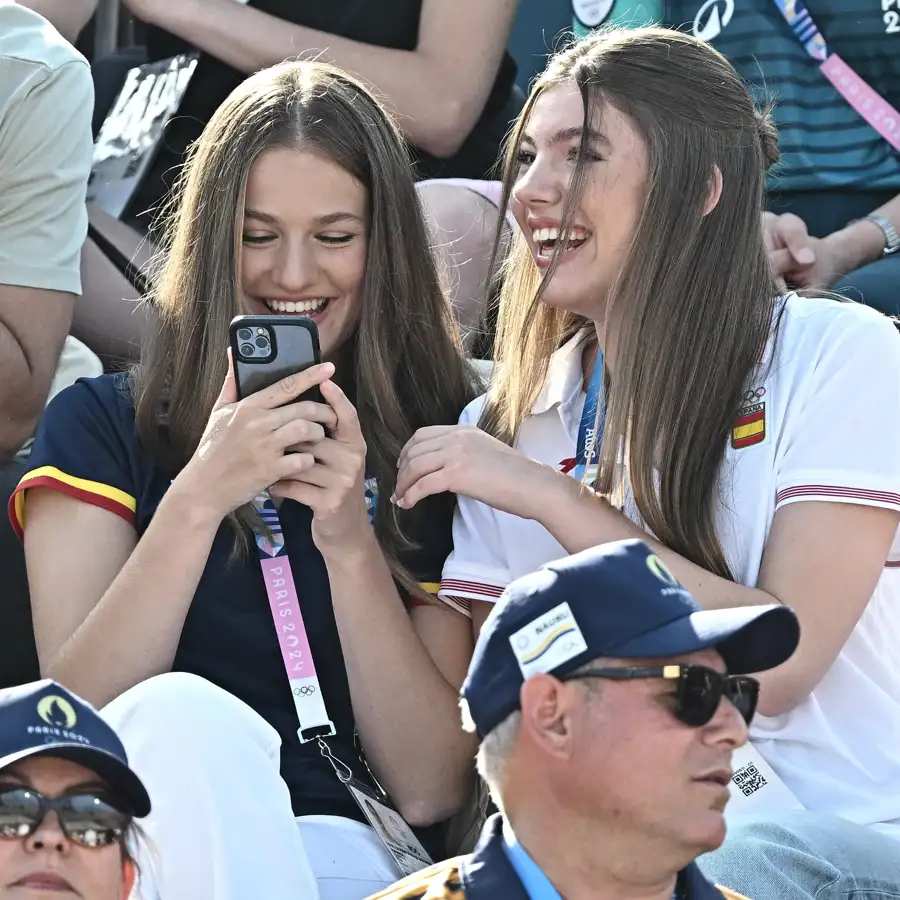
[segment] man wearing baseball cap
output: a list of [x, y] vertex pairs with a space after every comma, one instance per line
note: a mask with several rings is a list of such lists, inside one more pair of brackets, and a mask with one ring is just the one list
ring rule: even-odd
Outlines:
[[115, 733], [90, 705], [52, 680], [45, 680], [0, 692], [0, 899], [70, 894], [88, 900], [126, 900], [135, 881], [135, 868], [128, 845], [133, 820], [150, 813], [150, 799], [140, 779], [129, 767], [124, 747]]
[[724, 811], [729, 795], [732, 752], [747, 740], [747, 727], [755, 711], [759, 683], [747, 674], [776, 667], [790, 658], [799, 640], [799, 625], [792, 611], [780, 605], [703, 611], [644, 542], [622, 540], [551, 563], [511, 584], [484, 624], [462, 691], [464, 724], [482, 739], [477, 764], [501, 813], [488, 820], [474, 853], [419, 872], [378, 896], [384, 898], [464, 896], [470, 900], [581, 900], [585, 898], [641, 900], [718, 900], [735, 894], [707, 883], [693, 860], [720, 845], [725, 837]]

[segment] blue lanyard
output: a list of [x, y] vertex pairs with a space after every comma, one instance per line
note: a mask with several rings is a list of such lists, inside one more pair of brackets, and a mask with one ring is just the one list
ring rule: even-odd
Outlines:
[[[598, 347], [596, 358], [587, 390], [577, 438], [575, 461], [575, 466], [570, 471], [570, 475], [580, 481], [584, 481], [586, 474], [588, 483], [593, 483], [596, 475], [596, 461], [599, 455], [599, 448], [605, 424], [605, 399], [601, 410], [599, 424], [596, 419], [603, 391], [604, 377], [604, 362], [602, 350]], [[595, 435], [595, 425], [598, 429]]]
[[824, 39], [802, 0], [772, 0], [775, 4], [809, 55], [820, 62], [824, 62], [828, 58], [829, 52]]

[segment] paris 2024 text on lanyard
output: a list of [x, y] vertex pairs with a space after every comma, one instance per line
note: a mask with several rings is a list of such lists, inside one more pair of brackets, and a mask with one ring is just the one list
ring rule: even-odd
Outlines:
[[[771, 812], [778, 810], [803, 809], [801, 804], [749, 740], [734, 752], [732, 762], [734, 773], [730, 786], [730, 800], [725, 816], [754, 811]], [[568, 473], [582, 484], [593, 485], [596, 479], [596, 464], [605, 424], [604, 363], [602, 352], [599, 348], [586, 393], [584, 406], [579, 426], [574, 466]]]
[[[299, 724], [298, 735], [301, 743], [316, 741], [322, 754], [331, 763], [338, 778], [348, 789], [365, 817], [393, 859], [401, 876], [409, 875], [431, 864], [431, 859], [401, 815], [390, 805], [387, 797], [354, 778], [351, 769], [332, 753], [326, 740], [337, 733], [325, 704], [301, 610], [277, 508], [266, 490], [254, 500], [253, 505], [264, 528], [255, 529], [255, 541], [259, 555], [262, 573]], [[369, 516], [373, 520], [376, 499], [373, 495]]]
[[820, 70], [853, 109], [896, 150], [900, 151], [900, 113], [895, 109], [858, 75], [850, 67], [841, 57], [830, 51], [825, 40], [805, 6], [800, 0], [773, 0], [785, 19], [808, 54], [820, 64]]

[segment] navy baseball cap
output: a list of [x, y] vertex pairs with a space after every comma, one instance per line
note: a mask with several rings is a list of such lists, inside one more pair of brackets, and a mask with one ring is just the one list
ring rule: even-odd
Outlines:
[[129, 768], [126, 751], [115, 731], [101, 718], [93, 707], [54, 681], [44, 680], [0, 691], [0, 770], [20, 760], [37, 755], [45, 755], [63, 758], [84, 766], [102, 778], [119, 797], [129, 804], [129, 810], [135, 817], [145, 817], [152, 808], [147, 791], [137, 775]]
[[721, 653], [730, 674], [744, 674], [767, 670], [783, 663], [793, 654], [799, 641], [799, 623], [793, 611], [779, 604], [703, 610], [645, 542], [636, 539], [605, 544], [548, 564], [510, 584], [487, 619], [480, 634], [461, 693], [480, 737], [484, 737], [520, 706], [520, 688], [526, 679], [540, 672], [562, 676], [599, 657], [630, 659], [660, 659], [712, 648]]

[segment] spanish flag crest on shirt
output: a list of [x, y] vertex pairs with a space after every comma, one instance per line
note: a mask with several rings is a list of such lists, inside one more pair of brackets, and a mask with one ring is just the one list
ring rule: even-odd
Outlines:
[[766, 388], [763, 386], [746, 391], [742, 399], [742, 405], [739, 410], [732, 429], [731, 444], [733, 449], [741, 449], [761, 443], [766, 439], [766, 403], [764, 398], [766, 394]]

